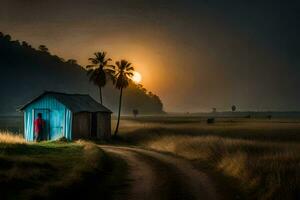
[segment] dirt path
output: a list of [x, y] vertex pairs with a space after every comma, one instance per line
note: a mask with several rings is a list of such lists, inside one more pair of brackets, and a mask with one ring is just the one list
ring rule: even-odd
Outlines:
[[128, 197], [123, 199], [192, 199], [196, 199], [211, 200], [218, 199], [213, 185], [208, 177], [203, 173], [195, 169], [188, 161], [171, 156], [147, 150], [129, 147], [121, 147], [102, 145], [100, 147], [109, 153], [112, 153], [119, 156], [127, 162], [129, 166], [129, 176], [131, 188]]

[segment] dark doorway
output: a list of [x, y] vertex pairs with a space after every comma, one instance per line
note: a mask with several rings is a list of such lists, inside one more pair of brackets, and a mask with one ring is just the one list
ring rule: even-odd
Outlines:
[[91, 122], [91, 137], [92, 137], [96, 138], [97, 136], [97, 113], [92, 113], [91, 117], [92, 115]]
[[[45, 127], [43, 129], [42, 134], [40, 139], [43, 140], [49, 140], [50, 120], [50, 113], [49, 115], [50, 111], [47, 109], [34, 109], [34, 122], [37, 118], [39, 113], [42, 115], [42, 121], [43, 119], [45, 123]], [[33, 126], [34, 128], [34, 123]]]

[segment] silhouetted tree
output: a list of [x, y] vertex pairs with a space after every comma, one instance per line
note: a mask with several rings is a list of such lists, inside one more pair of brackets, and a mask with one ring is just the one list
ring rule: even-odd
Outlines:
[[159, 97], [156, 95], [152, 93], [152, 96], [149, 95], [149, 93], [145, 93], [142, 89], [141, 85], [139, 84], [135, 84], [135, 83], [131, 81], [129, 85], [124, 92], [123, 96], [126, 98], [126, 101], [122, 102], [122, 112], [131, 113], [133, 109], [139, 108], [139, 112], [142, 113], [156, 113], [155, 110], [159, 110], [162, 111], [157, 113], [164, 113], [162, 112], [163, 108], [163, 105]]
[[139, 113], [138, 109], [133, 109], [133, 113], [134, 117], [138, 117], [137, 116]]
[[14, 42], [13, 40], [13, 44], [17, 46], [21, 45], [20, 44], [20, 41], [19, 40], [15, 40]]
[[28, 43], [26, 41], [22, 41], [22, 46], [24, 47], [28, 47]]
[[40, 45], [38, 48], [39, 50], [43, 52], [47, 52], [48, 54], [49, 50], [45, 45]]
[[99, 88], [100, 100], [101, 105], [102, 103], [102, 86], [103, 88], [106, 84], [106, 76], [107, 68], [109, 67], [113, 67], [108, 63], [113, 60], [110, 58], [106, 58], [106, 52], [96, 52], [95, 54], [94, 52], [94, 56], [95, 57], [87, 59], [91, 62], [91, 65], [87, 65], [86, 67], [88, 70], [87, 74], [88, 74], [90, 82], [92, 82]]
[[6, 41], [11, 41], [11, 37], [8, 33], [7, 35], [4, 35], [4, 39], [8, 40]]
[[67, 59], [67, 63], [73, 65], [73, 64], [77, 64], [77, 60], [73, 59], [69, 59], [68, 61]]
[[26, 41], [22, 41], [22, 46], [26, 48], [32, 48], [31, 45], [29, 45]]
[[234, 104], [231, 108], [232, 112], [235, 112], [236, 110], [236, 106]]
[[58, 58], [58, 60], [65, 63], [67, 61], [65, 59], [58, 56], [56, 56], [54, 57]]
[[134, 69], [135, 68], [131, 66], [132, 64], [125, 60], [120, 60], [122, 61], [118, 61], [115, 63], [116, 65], [111, 67], [110, 71], [113, 77], [113, 82], [116, 88], [120, 90], [119, 104], [118, 117], [116, 128], [114, 133], [115, 137], [117, 135], [119, 126], [121, 109], [122, 101], [123, 88], [129, 87], [128, 86], [131, 80], [130, 78], [133, 76]]

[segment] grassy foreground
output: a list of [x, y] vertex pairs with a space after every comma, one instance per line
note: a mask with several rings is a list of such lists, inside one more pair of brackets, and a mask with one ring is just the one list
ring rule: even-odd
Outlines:
[[181, 120], [178, 118], [161, 118], [157, 120], [148, 117], [125, 121], [123, 121], [121, 135], [122, 139], [133, 144], [160, 151], [171, 153], [193, 161], [196, 166], [206, 166], [215, 172], [220, 173], [231, 181], [226, 185], [220, 186], [225, 188], [233, 184], [240, 190], [244, 196], [239, 198], [256, 199], [300, 199], [300, 125], [299, 121], [279, 120], [231, 119], [218, 119], [215, 124], [207, 124], [203, 121], [186, 118]]
[[[92, 143], [81, 141], [77, 141], [76, 143], [56, 142], [26, 143], [20, 136], [13, 136], [7, 132], [0, 134], [0, 189], [1, 199], [49, 199], [65, 197], [72, 197], [90, 199], [100, 195], [103, 199], [111, 199], [119, 189], [119, 182], [121, 182], [126, 169], [125, 163], [120, 160], [106, 155], [102, 150]], [[115, 191], [111, 191], [112, 186]]]

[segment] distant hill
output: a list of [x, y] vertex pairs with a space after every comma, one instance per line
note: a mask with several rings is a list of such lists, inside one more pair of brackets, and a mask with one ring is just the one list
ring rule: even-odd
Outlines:
[[[15, 111], [19, 106], [27, 102], [40, 94], [45, 90], [72, 93], [88, 93], [98, 101], [99, 97], [97, 88], [89, 82], [85, 71], [81, 66], [77, 64], [76, 60], [65, 60], [55, 55], [51, 54], [44, 45], [40, 50], [35, 49], [26, 42], [12, 41], [10, 35], [5, 35], [0, 32], [0, 89], [1, 93], [0, 104], [0, 115], [15, 115], [19, 113]], [[125, 91], [122, 112], [126, 114], [131, 114], [133, 109], [138, 109], [140, 114], [158, 114], [163, 113], [163, 105], [159, 97], [147, 91], [140, 85], [131, 84]], [[117, 110], [119, 91], [113, 88], [110, 82], [104, 89], [103, 94], [103, 101], [104, 105], [116, 112]]]

